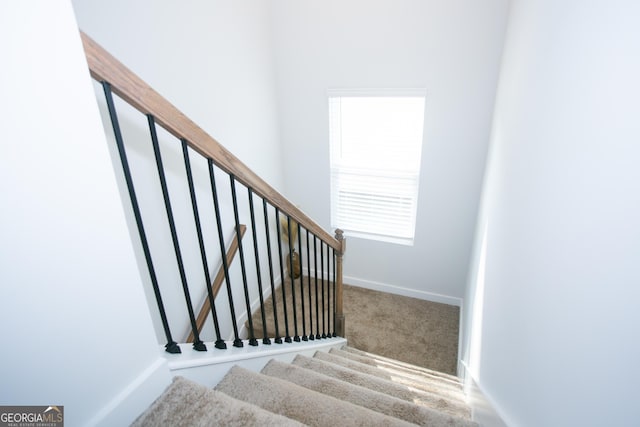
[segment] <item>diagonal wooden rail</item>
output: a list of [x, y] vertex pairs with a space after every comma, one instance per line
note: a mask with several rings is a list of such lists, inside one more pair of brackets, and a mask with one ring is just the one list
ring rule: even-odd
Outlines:
[[[203, 327], [206, 320], [210, 313], [211, 307], [209, 298], [205, 298], [203, 304], [197, 317], [196, 322], [198, 333], [201, 333]], [[216, 297], [224, 281], [224, 270], [222, 264], [212, 284], [213, 297]], [[234, 258], [238, 250], [239, 242], [235, 233], [233, 239], [226, 254], [227, 265], [230, 265]], [[242, 224], [240, 226], [240, 234], [241, 240], [247, 229], [246, 225]], [[186, 339], [186, 343], [192, 343], [194, 339], [193, 331], [191, 331]]]

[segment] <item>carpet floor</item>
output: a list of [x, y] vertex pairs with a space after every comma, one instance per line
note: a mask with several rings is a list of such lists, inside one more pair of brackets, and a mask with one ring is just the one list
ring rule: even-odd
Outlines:
[[[346, 337], [349, 341], [349, 346], [364, 351], [444, 373], [456, 375], [457, 366], [459, 315], [459, 307], [391, 294], [353, 286], [344, 285], [343, 301], [345, 320]], [[268, 336], [294, 337], [299, 335], [322, 334], [331, 330], [332, 319], [323, 315], [322, 309], [317, 313], [308, 307], [315, 307], [316, 294], [314, 285], [312, 280], [310, 296], [308, 278], [304, 277], [300, 287], [300, 279], [295, 280], [293, 289], [286, 281], [285, 297], [287, 304], [286, 316], [288, 328], [285, 328], [285, 312], [283, 308], [281, 287], [276, 289], [275, 300], [277, 309], [274, 317], [273, 300], [270, 296], [265, 302], [265, 323], [263, 328], [262, 315], [259, 309], [252, 317], [256, 337], [261, 338], [265, 328]], [[325, 312], [332, 297], [325, 288], [324, 296]], [[320, 287], [318, 295], [321, 308], [323, 294]], [[292, 301], [296, 296], [296, 309], [294, 313]], [[301, 295], [305, 305], [300, 305]], [[278, 322], [278, 330], [276, 330], [275, 318]]]

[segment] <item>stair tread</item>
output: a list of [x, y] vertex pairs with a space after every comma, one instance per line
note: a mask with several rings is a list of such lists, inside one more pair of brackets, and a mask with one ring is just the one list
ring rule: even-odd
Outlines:
[[292, 362], [292, 364], [303, 367], [346, 382], [390, 395], [403, 400], [424, 406], [452, 415], [468, 419], [470, 418], [470, 410], [468, 406], [459, 399], [452, 399], [436, 394], [420, 390], [412, 389], [385, 379], [357, 371], [316, 358], [312, 358], [301, 355], [297, 355]]
[[376, 368], [388, 374], [404, 377], [414, 381], [427, 381], [436, 384], [441, 387], [455, 391], [462, 391], [462, 385], [458, 378], [454, 380], [433, 374], [437, 371], [426, 372], [418, 370], [414, 368], [409, 368], [369, 357], [356, 354], [346, 351], [333, 348], [328, 352], [332, 355], [340, 357], [369, 366]]
[[[342, 426], [409, 426], [413, 424], [322, 394], [280, 379], [256, 373], [235, 365], [215, 388], [231, 396], [243, 399], [274, 413], [286, 416], [311, 426], [326, 426], [338, 424]], [[336, 414], [339, 414], [339, 420], [336, 420]]]
[[157, 426], [161, 425], [174, 426], [180, 425], [199, 426], [203, 427], [212, 425], [230, 427], [236, 427], [252, 425], [269, 426], [303, 426], [298, 422], [265, 410], [257, 406], [229, 396], [222, 392], [213, 390], [182, 377], [174, 377], [173, 381], [161, 395], [133, 422], [132, 426], [136, 427]]
[[384, 362], [393, 366], [397, 366], [424, 373], [456, 382], [460, 382], [460, 379], [456, 376], [442, 372], [411, 364], [372, 353], [348, 346], [344, 346], [341, 350], [367, 358], [372, 361]]
[[261, 370], [263, 374], [285, 380], [314, 391], [382, 413], [415, 424], [425, 426], [434, 426], [469, 427], [477, 425], [475, 423], [460, 417], [451, 415], [406, 401], [385, 393], [376, 391], [327, 376], [321, 373], [288, 363], [272, 360]]
[[413, 378], [381, 369], [332, 354], [319, 351], [315, 353], [314, 357], [328, 362], [343, 366], [350, 369], [375, 376], [385, 379], [393, 379], [393, 382], [400, 384], [404, 386], [436, 394], [455, 400], [464, 401], [464, 395], [461, 389], [453, 389], [448, 386], [444, 387], [441, 384]]

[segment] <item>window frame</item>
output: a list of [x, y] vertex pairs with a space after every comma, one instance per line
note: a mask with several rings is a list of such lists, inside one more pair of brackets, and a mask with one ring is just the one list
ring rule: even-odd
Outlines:
[[[419, 189], [422, 161], [422, 149], [424, 144], [427, 90], [420, 88], [411, 89], [331, 89], [327, 91], [329, 122], [330, 174], [330, 214], [332, 227], [342, 229], [346, 235], [361, 238], [404, 245], [413, 246], [415, 238]], [[406, 169], [395, 169], [356, 167], [346, 164], [337, 152], [343, 142], [340, 134], [338, 143], [335, 138], [337, 120], [342, 131], [342, 117], [336, 118], [333, 103], [335, 98], [368, 98], [421, 98], [420, 126], [418, 143], [412, 149], [417, 157], [415, 165]], [[391, 181], [398, 181], [394, 184], [400, 185], [399, 181], [411, 181], [403, 187], [397, 187], [402, 194], [403, 189], [410, 189], [411, 194], [409, 198], [396, 194], [385, 194], [384, 191], [370, 190], [365, 196], [372, 200], [378, 198], [374, 206], [383, 209], [395, 199], [401, 204], [410, 199], [409, 213], [400, 217], [407, 223], [395, 228], [393, 222], [396, 217], [380, 215], [369, 209], [367, 213], [372, 217], [384, 217], [385, 221], [371, 221], [372, 227], [353, 226], [355, 221], [350, 222], [339, 217], [339, 197], [345, 193], [345, 175], [352, 174], [363, 179], [369, 178], [372, 183], [386, 178], [390, 189], [394, 188]], [[355, 194], [360, 189], [350, 191]], [[383, 227], [390, 225], [389, 231]], [[405, 210], [398, 208], [398, 212]]]

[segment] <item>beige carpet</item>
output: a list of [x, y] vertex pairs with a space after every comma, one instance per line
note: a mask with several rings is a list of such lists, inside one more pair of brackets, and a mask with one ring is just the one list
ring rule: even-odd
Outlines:
[[356, 349], [353, 347], [344, 347], [345, 352], [351, 353], [348, 357], [357, 361], [379, 367], [384, 367], [399, 370], [402, 372], [423, 374], [431, 378], [435, 377], [441, 379], [443, 379], [457, 383], [461, 380], [456, 376], [406, 363], [364, 351]]
[[211, 425], [232, 426], [268, 426], [305, 425], [321, 427], [330, 426], [382, 426], [479, 427], [470, 418], [470, 408], [465, 404], [461, 383], [457, 378], [418, 367], [367, 354], [349, 347], [344, 347], [340, 350], [334, 348], [327, 352], [317, 351], [312, 359], [298, 354], [292, 363], [272, 360], [258, 373], [235, 365], [212, 390], [178, 376], [167, 389], [134, 423], [135, 427], [164, 425], [207, 426]]
[[271, 426], [275, 427], [286, 426], [303, 426], [298, 422], [293, 420], [256, 407], [248, 403], [230, 397], [221, 392], [209, 389], [201, 385], [181, 377], [176, 377], [164, 393], [143, 413], [133, 422], [132, 427], [179, 426], [221, 426], [230, 427], [259, 426]]
[[[391, 370], [385, 366], [374, 367], [378, 362], [375, 356], [365, 356], [357, 350], [346, 347], [341, 350], [334, 349], [329, 353], [318, 350], [312, 358], [298, 355], [291, 364], [272, 360], [258, 374], [235, 366], [216, 387], [215, 389], [235, 398], [244, 400], [267, 410], [313, 426], [370, 426], [374, 425], [387, 426], [419, 425], [436, 427], [477, 427], [477, 423], [470, 421], [470, 409], [465, 403], [461, 384], [458, 379], [434, 376], [422, 372], [422, 378], [416, 373], [422, 368], [405, 366], [403, 370]], [[365, 364], [348, 358], [356, 354]]]
[[437, 393], [442, 396], [451, 399], [461, 398], [461, 388], [454, 390], [449, 387], [443, 387], [441, 384], [430, 381], [422, 381], [419, 379], [403, 375], [367, 365], [330, 353], [320, 352], [315, 356], [321, 360], [350, 369], [354, 371], [385, 379], [393, 379], [394, 382], [405, 387], [430, 393]]
[[433, 370], [455, 375], [457, 368], [459, 313], [459, 307], [391, 294], [345, 285], [343, 294], [346, 331], [347, 338], [351, 347]]
[[[457, 367], [459, 307], [391, 294], [345, 285], [343, 297], [346, 331], [346, 336], [351, 347], [433, 370], [455, 375]], [[305, 303], [304, 331], [309, 334], [312, 321], [314, 334], [317, 328], [315, 312], [309, 320], [308, 284], [305, 276], [302, 289]], [[275, 329], [272, 300], [268, 297], [265, 305], [267, 333], [270, 337], [275, 337]], [[276, 291], [276, 302], [280, 336], [285, 336], [281, 289], [279, 287]], [[287, 305], [287, 315], [289, 323], [289, 335], [294, 336], [292, 296], [289, 284], [286, 289]], [[302, 335], [303, 329], [300, 302], [300, 283], [299, 279], [294, 282], [298, 307], [296, 311], [298, 334]], [[262, 337], [262, 324], [260, 312], [258, 310], [253, 317], [255, 333], [258, 338]], [[311, 289], [312, 307], [315, 307], [315, 291]]]
[[344, 427], [351, 426], [360, 426], [364, 427], [377, 426], [410, 426], [411, 424], [399, 419], [310, 390], [287, 381], [257, 373], [235, 366], [229, 372], [215, 388], [234, 398], [244, 400], [271, 412], [291, 418], [310, 426], [322, 427], [339, 425]]
[[453, 425], [450, 421], [457, 421], [461, 425], [468, 425], [462, 420], [452, 419], [446, 413], [394, 397], [389, 391], [379, 392], [328, 377], [323, 374], [294, 365], [273, 360], [262, 369], [263, 374], [283, 379], [314, 391], [332, 396], [343, 401], [348, 402], [418, 425]]
[[303, 367], [316, 372], [321, 372], [323, 375], [379, 392], [389, 394], [399, 399], [419, 405], [435, 409], [444, 413], [459, 417], [470, 418], [470, 411], [467, 405], [459, 399], [450, 399], [442, 396], [437, 393], [431, 393], [413, 389], [393, 381], [391, 379], [378, 377], [355, 371], [339, 365], [324, 361], [317, 357], [311, 358], [301, 355], [297, 355], [291, 364]]

